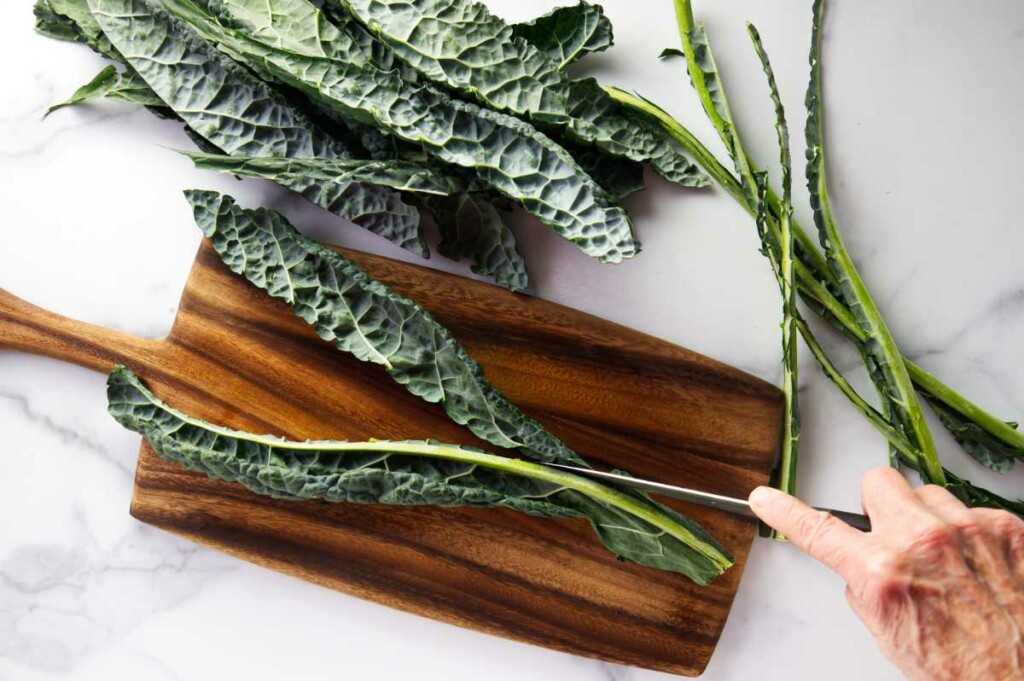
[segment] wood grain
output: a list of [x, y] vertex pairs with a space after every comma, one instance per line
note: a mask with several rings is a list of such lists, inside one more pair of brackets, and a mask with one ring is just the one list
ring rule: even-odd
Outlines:
[[[736, 565], [708, 588], [697, 587], [681, 576], [618, 562], [598, 543], [584, 522], [533, 518], [507, 510], [412, 508], [278, 501], [252, 494], [240, 486], [210, 480], [163, 461], [143, 445], [130, 512], [137, 518], [245, 559], [347, 593], [454, 624], [581, 655], [687, 675], [699, 674], [706, 666], [726, 620], [756, 528], [750, 521], [699, 507], [672, 504], [699, 521], [734, 554]], [[421, 303], [467, 347], [497, 387], [595, 465], [628, 469], [637, 475], [741, 497], [766, 480], [775, 458], [781, 420], [781, 396], [773, 386], [699, 354], [573, 310], [474, 281], [363, 253], [345, 252], [374, 276]], [[191, 272], [173, 329], [165, 340], [147, 341], [50, 314], [0, 291], [0, 347], [39, 353], [106, 372], [115, 361], [129, 365], [169, 404], [217, 424], [300, 439], [427, 438], [488, 447], [448, 420], [440, 408], [423, 402], [392, 382], [380, 368], [340, 354], [286, 308], [229, 272], [205, 244]]]

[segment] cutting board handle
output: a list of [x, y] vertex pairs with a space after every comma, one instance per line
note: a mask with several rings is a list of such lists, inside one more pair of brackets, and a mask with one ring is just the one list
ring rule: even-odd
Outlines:
[[0, 288], [0, 349], [15, 350], [62, 360], [103, 373], [109, 372], [115, 363], [147, 365], [161, 342], [139, 338], [122, 332], [83, 322], [50, 312], [29, 303]]

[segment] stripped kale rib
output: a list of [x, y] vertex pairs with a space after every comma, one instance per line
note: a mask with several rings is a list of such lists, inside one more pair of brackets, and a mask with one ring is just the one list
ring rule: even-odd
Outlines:
[[[943, 421], [966, 450], [981, 444], [982, 434], [998, 446], [998, 450], [1019, 460], [1024, 459], [1024, 434], [1006, 421], [987, 411], [950, 387], [905, 356], [903, 361], [916, 388], [938, 412], [943, 410], [952, 417]], [[876, 384], [873, 367], [864, 347], [867, 336], [845, 304], [834, 295], [822, 267], [828, 268], [824, 260], [817, 262], [818, 253], [809, 237], [794, 220], [792, 224], [797, 244], [794, 266], [799, 293], [806, 304], [832, 326], [856, 343]], [[711, 177], [751, 215], [756, 215], [756, 204], [752, 207], [740, 182], [687, 128], [656, 104], [637, 95], [614, 88], [608, 88], [609, 93], [617, 100], [661, 127], [688, 150]], [[768, 189], [768, 208], [777, 217], [780, 204], [772, 201], [772, 192]], [[963, 429], [964, 424], [971, 424], [980, 431], [974, 439], [974, 429]], [[879, 395], [884, 407], [887, 401], [884, 391]]]
[[500, 447], [518, 449], [533, 459], [586, 465], [579, 457], [537, 422], [525, 415], [487, 381], [479, 364], [469, 356], [453, 336], [424, 309], [373, 280], [352, 262], [301, 234], [278, 213], [261, 209], [243, 210], [229, 197], [203, 191], [186, 192], [197, 223], [227, 266], [273, 297], [283, 300], [322, 337], [361, 360], [384, 366], [395, 381], [428, 402], [441, 403], [449, 417], [486, 441]]
[[322, 499], [334, 502], [483, 507], [506, 507], [535, 516], [587, 519], [604, 545], [618, 557], [650, 567], [680, 573], [700, 584], [707, 584], [732, 564], [730, 556], [695, 523], [668, 509], [588, 479], [531, 462], [491, 454], [477, 449], [431, 441], [382, 441], [360, 442], [322, 441], [290, 441], [223, 428], [189, 416], [164, 404], [129, 370], [118, 365], [107, 378], [108, 411], [121, 425], [142, 435], [161, 457], [216, 479], [240, 483], [255, 493], [292, 500]]
[[613, 26], [600, 5], [582, 1], [574, 5], [559, 7], [530, 21], [511, 25], [511, 32], [514, 37], [520, 38], [542, 52], [561, 69], [588, 54], [604, 51], [614, 44]]
[[[738, 176], [738, 180], [730, 175], [685, 128], [650, 102], [633, 98], [633, 102], [620, 91], [612, 91], [612, 95], [617, 101], [632, 104], [629, 108], [642, 110], [656, 118], [663, 128], [671, 121], [666, 132], [699, 161], [701, 168], [716, 179], [753, 217], [757, 207], [757, 190], [754, 174], [756, 170], [750, 161], [732, 117], [726, 92], [716, 65], [704, 25], [695, 23], [689, 0], [674, 0], [678, 30], [683, 50], [666, 50], [662, 55], [675, 54], [685, 58], [690, 79], [706, 113], [726, 147]], [[828, 287], [835, 283], [833, 276], [813, 239], [793, 221], [796, 244], [795, 250], [801, 259], [796, 264], [798, 277], [812, 284]], [[769, 187], [767, 199], [769, 208], [776, 222], [782, 211], [781, 202]]]
[[943, 469], [944, 476], [946, 481], [946, 487], [967, 505], [973, 507], [982, 507], [999, 509], [1011, 512], [1024, 519], [1024, 499], [1010, 499], [993, 493], [988, 490], [978, 487], [966, 480], [956, 475], [947, 469]]
[[574, 80], [560, 70], [558, 62], [514, 33], [511, 27], [475, 0], [328, 0], [341, 5], [413, 68], [429, 79], [471, 96], [489, 107], [551, 126], [561, 126], [578, 141], [592, 145], [612, 155], [640, 162], [650, 161], [657, 171], [670, 180], [688, 186], [704, 186], [708, 180], [677, 146], [655, 129], [640, 124], [635, 116], [612, 100], [592, 77]]
[[694, 23], [689, 0], [675, 0], [676, 18], [682, 45], [682, 55], [685, 59], [692, 84], [708, 117], [725, 145], [730, 157], [733, 161], [746, 201], [753, 209], [757, 204], [757, 182], [751, 165], [732, 119], [730, 107], [724, 90], [721, 86], [717, 68], [703, 25]]
[[904, 359], [911, 378], [921, 393], [939, 415], [945, 425], [957, 440], [972, 456], [986, 458], [991, 457], [997, 471], [1008, 471], [1012, 467], [997, 460], [1004, 456], [1024, 461], [1024, 432], [1019, 431], [1017, 423], [1003, 420], [974, 403], [910, 360]]
[[868, 337], [865, 347], [878, 369], [877, 376], [885, 382], [878, 388], [886, 392], [885, 398], [891, 403], [896, 421], [900, 423], [910, 441], [919, 448], [922, 457], [916, 466], [929, 483], [942, 484], [946, 481], [916, 392], [907, 369], [891, 334], [861, 277], [841, 237], [832, 212], [827, 186], [825, 157], [821, 67], [821, 30], [824, 12], [824, 0], [815, 0], [813, 7], [812, 42], [810, 54], [811, 74], [806, 100], [808, 115], [805, 131], [807, 142], [807, 180], [815, 221], [828, 264], [839, 281], [842, 297]]
[[[273, 45], [226, 26], [189, 0], [164, 0], [164, 5], [226, 51], [243, 59], [247, 64], [299, 90], [340, 115], [372, 124], [398, 137], [421, 145], [428, 153], [445, 162], [475, 170], [481, 181], [518, 203], [588, 254], [605, 262], [618, 262], [635, 254], [639, 246], [633, 235], [631, 222], [622, 208], [612, 205], [606, 193], [580, 168], [568, 153], [524, 121], [450, 98], [434, 88], [405, 82], [396, 71], [386, 72], [371, 64], [308, 55]], [[130, 0], [90, 0], [95, 7], [117, 12], [117, 6], [131, 5]]]
[[668, 140], [653, 126], [649, 126], [644, 119], [624, 109], [608, 95], [599, 83], [593, 78], [583, 78], [571, 82], [568, 86], [568, 112], [570, 119], [567, 130], [579, 140], [591, 143], [597, 148], [613, 156], [637, 162], [649, 162], [656, 172], [666, 179], [686, 187], [699, 188], [709, 185], [709, 179], [689, 157], [680, 151], [676, 145]]
[[[773, 474], [773, 485], [791, 495], [796, 495], [796, 485], [799, 442], [801, 426], [798, 393], [798, 381], [797, 322], [799, 318], [794, 271], [794, 240], [791, 220], [793, 211], [791, 199], [792, 177], [788, 129], [783, 106], [772, 67], [757, 30], [752, 24], [747, 24], [748, 32], [768, 83], [776, 119], [775, 124], [780, 152], [780, 164], [782, 180], [782, 209], [779, 225], [777, 276], [783, 301], [783, 315], [782, 330], [784, 417], [783, 433], [779, 461]], [[767, 249], [771, 249], [767, 204], [767, 178], [763, 177], [759, 185], [759, 208], [758, 215], [759, 229]]]
[[[930, 398], [930, 405], [941, 421], [965, 451], [981, 464], [1000, 474], [1005, 474], [1013, 469], [1021, 451], [1008, 446], [939, 401]], [[1016, 423], [1007, 423], [1011, 427], [1016, 428]], [[926, 399], [931, 397], [925, 393]]]

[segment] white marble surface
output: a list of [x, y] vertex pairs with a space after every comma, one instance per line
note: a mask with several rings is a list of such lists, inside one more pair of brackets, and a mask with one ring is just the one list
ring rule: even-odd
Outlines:
[[[102, 376], [27, 355], [0, 352], [0, 679], [446, 679], [654, 680], [658, 674], [595, 662], [456, 629], [334, 593], [228, 558], [135, 522], [126, 513], [138, 440], [106, 416]], [[1011, 0], [871, 2], [835, 2], [827, 34], [828, 103], [835, 200], [851, 247], [908, 354], [1002, 415], [1024, 418], [1024, 231], [1020, 224], [1023, 83], [1024, 6]], [[126, 106], [105, 104], [39, 118], [45, 106], [65, 96], [99, 70], [102, 61], [85, 49], [36, 36], [27, 0], [0, 7], [0, 59], [4, 72], [0, 111], [0, 286], [55, 311], [151, 338], [167, 332], [198, 238], [179, 190], [193, 185], [232, 191], [247, 206], [260, 202], [279, 207], [309, 232], [334, 241], [400, 258], [406, 254], [324, 215], [265, 182], [237, 181], [196, 171], [165, 147], [190, 147], [177, 126]], [[778, 377], [778, 297], [749, 219], [721, 192], [685, 193], [655, 181], [647, 193], [630, 201], [646, 248], [641, 257], [618, 267], [598, 265], [534, 223], [518, 229], [538, 294], [686, 345], [774, 381]], [[841, 582], [785, 545], [757, 542], [731, 618], [705, 679], [898, 679], [845, 606]], [[708, 23], [751, 149], [759, 160], [775, 157], [769, 102], [741, 20], [758, 23], [775, 64], [794, 127], [795, 157], [801, 158], [802, 99], [809, 25], [809, 1], [697, 0], [697, 11]], [[856, 508], [858, 474], [885, 461], [885, 446], [809, 362], [801, 375], [806, 427], [801, 492], [809, 501]], [[590, 59], [601, 77], [655, 98], [712, 140], [680, 65], [655, 61], [660, 48], [675, 44], [670, 2], [606, 0], [619, 40], [612, 53]], [[1024, 470], [997, 480], [963, 457], [942, 432], [939, 442], [948, 465], [1007, 493], [1024, 490]], [[540, 0], [488, 0], [509, 18], [526, 18], [551, 4]], [[801, 181], [799, 217], [810, 223]], [[433, 266], [464, 270], [436, 258]]]

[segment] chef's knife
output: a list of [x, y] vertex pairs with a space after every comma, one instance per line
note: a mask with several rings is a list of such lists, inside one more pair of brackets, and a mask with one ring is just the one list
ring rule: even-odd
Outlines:
[[[551, 463], [545, 465], [573, 472], [582, 476], [616, 485], [685, 501], [735, 514], [756, 518], [747, 500], [695, 490], [603, 471]], [[816, 508], [832, 515], [858, 530], [867, 532], [871, 530], [870, 521], [866, 515], [825, 508]]]

